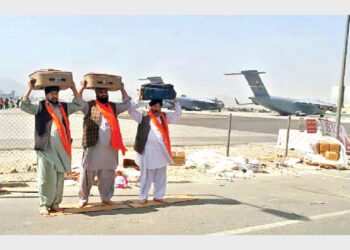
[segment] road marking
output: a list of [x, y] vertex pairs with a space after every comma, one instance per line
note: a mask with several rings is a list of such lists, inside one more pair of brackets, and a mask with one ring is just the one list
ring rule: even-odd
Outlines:
[[[208, 235], [232, 235], [243, 234], [256, 231], [269, 229], [279, 227], [295, 224], [303, 223], [309, 221], [295, 220], [288, 220], [286, 221], [278, 222], [250, 227], [242, 228], [231, 230], [210, 234]], [[342, 215], [350, 214], [350, 210], [343, 210], [345, 211], [341, 211], [324, 214], [312, 216], [308, 218], [312, 221], [339, 216]]]

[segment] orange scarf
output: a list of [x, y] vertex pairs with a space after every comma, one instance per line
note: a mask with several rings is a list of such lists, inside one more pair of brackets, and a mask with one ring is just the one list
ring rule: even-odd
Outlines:
[[111, 126], [111, 145], [114, 150], [118, 150], [118, 149], [122, 151], [123, 155], [125, 155], [126, 149], [123, 143], [119, 125], [118, 121], [114, 112], [109, 102], [107, 107], [98, 101], [96, 99], [95, 101], [96, 106], [100, 112]]
[[67, 116], [62, 105], [58, 105], [63, 119], [65, 123], [65, 128], [59, 118], [59, 116], [55, 113], [54, 109], [46, 102], [45, 103], [46, 108], [48, 112], [52, 118], [54, 123], [57, 128], [60, 137], [64, 148], [67, 153], [71, 159], [71, 139], [69, 123]]
[[171, 147], [169, 135], [169, 131], [167, 121], [165, 116], [164, 113], [161, 112], [160, 114], [162, 118], [162, 121], [164, 121], [164, 127], [155, 116], [152, 111], [149, 111], [148, 114], [153, 123], [154, 123], [162, 135], [165, 145], [170, 156], [171, 154]]

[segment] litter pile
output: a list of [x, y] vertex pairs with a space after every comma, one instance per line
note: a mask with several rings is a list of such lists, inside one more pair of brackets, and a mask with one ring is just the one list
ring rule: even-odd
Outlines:
[[212, 151], [206, 150], [202, 150], [204, 151], [199, 151], [192, 154], [186, 158], [186, 167], [194, 167], [198, 168], [201, 172], [205, 173], [214, 174], [224, 178], [231, 181], [235, 178], [249, 178], [254, 176], [254, 173], [261, 173], [265, 172], [266, 165], [256, 160], [247, 160], [244, 156], [232, 157], [228, 157], [220, 155]]
[[303, 161], [304, 159], [305, 164], [312, 166], [319, 166], [323, 168], [330, 168], [349, 169], [347, 156], [346, 154], [346, 150], [344, 146], [340, 141], [335, 138], [328, 136], [324, 136], [314, 141], [310, 145], [310, 150], [306, 151], [303, 156]]
[[134, 168], [125, 168], [121, 166], [118, 166], [116, 170], [116, 172], [120, 171], [123, 176], [127, 177], [128, 182], [138, 182], [140, 178], [140, 171], [139, 171]]
[[[116, 182], [116, 187], [123, 188], [127, 188], [127, 183], [134, 182], [138, 182], [140, 178], [140, 171], [135, 168], [136, 167], [130, 166], [125, 167], [119, 166], [118, 165], [115, 172]], [[81, 163], [79, 162], [75, 162], [72, 166], [72, 172], [70, 173], [65, 173], [65, 186], [71, 186], [75, 185], [79, 182], [81, 167]], [[94, 181], [93, 185], [98, 185], [98, 182], [97, 177]]]

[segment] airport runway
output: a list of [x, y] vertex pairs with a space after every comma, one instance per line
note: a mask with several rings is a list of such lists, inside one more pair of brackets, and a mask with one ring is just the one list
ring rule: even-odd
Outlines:
[[[244, 113], [240, 114], [233, 114], [232, 118], [232, 122], [231, 129], [234, 130], [251, 132], [271, 134], [278, 135], [278, 130], [281, 128], [287, 128], [288, 124], [288, 117], [270, 115], [255, 113]], [[218, 115], [211, 115], [191, 114], [191, 119], [182, 119], [177, 123], [189, 126], [195, 126], [212, 128], [221, 129], [227, 130], [228, 126], [228, 116]], [[298, 129], [298, 123], [299, 117], [293, 117], [292, 120], [291, 129]], [[342, 123], [349, 134], [350, 131], [350, 125], [347, 121]], [[313, 119], [318, 119], [318, 117], [310, 117]], [[304, 119], [308, 119], [305, 116]]]
[[[232, 122], [231, 129], [241, 131], [278, 135], [278, 130], [282, 128], [287, 128], [288, 124], [288, 117], [262, 114], [256, 113], [242, 113], [238, 114], [233, 114], [232, 118]], [[206, 114], [196, 113], [184, 113], [184, 118], [178, 121], [177, 124], [189, 126], [193, 126], [218, 129], [227, 130], [228, 126], [228, 115], [222, 115], [218, 113]], [[298, 129], [298, 123], [299, 117], [293, 117], [292, 120], [291, 129]], [[342, 123], [349, 134], [350, 131], [350, 123]], [[130, 119], [128, 116], [122, 119]], [[312, 119], [318, 119], [318, 117], [312, 117]], [[305, 116], [304, 119], [308, 119]]]

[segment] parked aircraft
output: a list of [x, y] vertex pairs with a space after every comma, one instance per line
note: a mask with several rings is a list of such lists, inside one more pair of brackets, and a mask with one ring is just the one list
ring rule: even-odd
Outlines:
[[[180, 103], [182, 108], [183, 109], [191, 111], [214, 110], [218, 110], [220, 112], [224, 105], [223, 101], [217, 99], [217, 98], [213, 99], [207, 98], [201, 98], [189, 97], [185, 95], [182, 95], [177, 97], [177, 99]], [[153, 84], [164, 84], [164, 83], [161, 77], [157, 76], [158, 77], [149, 77], [142, 79], [138, 79], [141, 80], [148, 80]], [[172, 100], [164, 100], [163, 103], [163, 107], [170, 109], [174, 109], [174, 104]]]
[[327, 110], [328, 111], [336, 112], [336, 105], [328, 103], [313, 99], [292, 99], [280, 97], [274, 97], [269, 95], [259, 75], [259, 74], [263, 74], [266, 72], [259, 72], [256, 70], [249, 70], [245, 71], [241, 71], [241, 73], [228, 73], [224, 75], [244, 75], [252, 91], [253, 91], [254, 97], [248, 97], [253, 102], [240, 104], [236, 98], [235, 98], [237, 105], [245, 105], [254, 104], [263, 106], [273, 111], [277, 112], [281, 115], [295, 115], [299, 116], [314, 115], [320, 115], [322, 118]]

